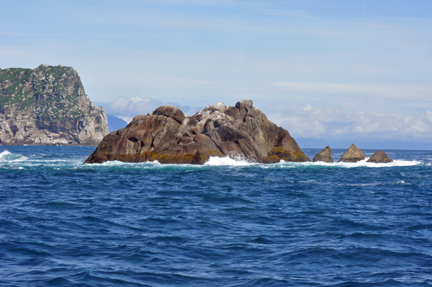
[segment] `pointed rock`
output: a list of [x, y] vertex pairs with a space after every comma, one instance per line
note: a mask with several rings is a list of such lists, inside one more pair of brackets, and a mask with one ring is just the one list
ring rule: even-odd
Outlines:
[[313, 162], [317, 162], [319, 161], [323, 162], [332, 163], [334, 162], [333, 158], [331, 156], [331, 148], [328, 146], [322, 150], [317, 154], [315, 156], [313, 159]]
[[365, 156], [359, 148], [353, 144], [347, 149], [338, 162], [357, 162], [365, 159]]
[[378, 163], [388, 163], [393, 162], [393, 160], [389, 158], [386, 154], [387, 153], [382, 152], [381, 150], [377, 150], [370, 158], [367, 162]]

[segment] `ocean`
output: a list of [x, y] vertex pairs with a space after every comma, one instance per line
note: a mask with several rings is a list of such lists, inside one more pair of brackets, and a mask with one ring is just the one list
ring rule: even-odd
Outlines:
[[[432, 286], [432, 151], [392, 150], [384, 151], [395, 160], [392, 164], [354, 163], [282, 163], [267, 165], [251, 163], [240, 159], [213, 158], [204, 165], [171, 165], [155, 163], [130, 163], [112, 162], [91, 165], [82, 163], [96, 147], [34, 146], [0, 146], [0, 286]], [[311, 159], [321, 149], [303, 149]], [[333, 149], [333, 158], [337, 161], [345, 150]], [[369, 158], [376, 150], [363, 150]]]

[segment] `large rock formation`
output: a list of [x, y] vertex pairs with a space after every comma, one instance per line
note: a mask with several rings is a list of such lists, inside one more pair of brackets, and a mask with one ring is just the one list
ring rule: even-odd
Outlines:
[[331, 148], [328, 146], [322, 150], [317, 154], [315, 156], [313, 159], [313, 162], [317, 162], [319, 161], [323, 162], [332, 163], [334, 162], [333, 158], [331, 156]]
[[130, 162], [158, 161], [162, 163], [184, 163], [201, 164], [205, 162], [212, 156], [222, 157], [226, 156], [243, 158], [264, 163], [275, 163], [281, 160], [298, 162], [309, 161], [297, 144], [287, 131], [268, 120], [264, 113], [253, 106], [252, 100], [244, 100], [236, 103], [235, 107], [220, 103], [210, 106], [187, 118], [179, 108], [171, 106], [162, 106], [147, 115], [136, 116], [129, 125], [122, 129], [108, 134], [84, 163], [99, 163], [115, 160]]
[[382, 152], [381, 150], [377, 150], [367, 161], [367, 162], [380, 163], [389, 163], [394, 161], [388, 157], [386, 153]]
[[88, 145], [97, 145], [108, 132], [107, 120], [104, 110], [100, 107], [94, 106], [86, 95], [78, 73], [72, 67], [56, 66], [48, 66], [43, 64], [33, 70], [17, 68], [0, 69], [0, 144], [37, 144]]
[[365, 156], [359, 148], [353, 144], [347, 149], [338, 162], [357, 162], [365, 159]]

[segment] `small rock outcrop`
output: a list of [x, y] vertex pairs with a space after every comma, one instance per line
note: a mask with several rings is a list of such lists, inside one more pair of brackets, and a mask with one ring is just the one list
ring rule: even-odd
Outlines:
[[334, 162], [333, 158], [331, 156], [331, 148], [328, 146], [322, 150], [317, 154], [315, 156], [313, 159], [313, 162], [317, 162], [319, 161], [323, 162], [332, 163]]
[[394, 161], [388, 157], [386, 153], [382, 152], [381, 150], [377, 150], [367, 161], [367, 162], [378, 163], [389, 163]]
[[348, 148], [348, 150], [344, 152], [344, 153], [338, 162], [352, 162], [352, 163], [360, 161], [365, 159], [365, 156], [359, 148], [353, 144]]
[[84, 163], [100, 163], [115, 160], [130, 162], [158, 161], [162, 163], [204, 164], [211, 156], [222, 157], [239, 157], [263, 163], [275, 163], [281, 160], [299, 162], [310, 161], [287, 131], [268, 120], [264, 113], [254, 107], [252, 100], [243, 100], [229, 107], [222, 103], [209, 106], [193, 115], [188, 117], [177, 107], [163, 105], [147, 115], [136, 116], [126, 127], [106, 135], [97, 148]]
[[103, 109], [92, 104], [85, 91], [77, 71], [70, 67], [60, 66], [48, 66], [43, 64], [35, 69], [9, 68], [0, 70], [0, 144], [29, 144], [42, 145], [49, 144], [72, 145], [97, 145], [108, 132], [107, 118]]

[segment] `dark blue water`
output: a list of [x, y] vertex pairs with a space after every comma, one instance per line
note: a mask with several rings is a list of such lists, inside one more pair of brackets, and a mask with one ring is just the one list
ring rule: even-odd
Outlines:
[[[180, 165], [162, 165], [155, 163], [128, 164], [113, 162], [100, 165], [81, 164], [95, 147], [56, 147], [0, 146], [0, 286], [428, 286], [432, 285], [432, 151], [389, 151], [388, 155], [397, 160], [391, 165], [286, 163], [270, 165], [258, 165], [226, 159], [215, 160], [204, 166]], [[333, 158], [338, 159], [344, 150], [333, 150]], [[306, 149], [305, 153], [311, 157], [320, 150]], [[369, 157], [374, 151], [366, 149], [365, 154]]]

